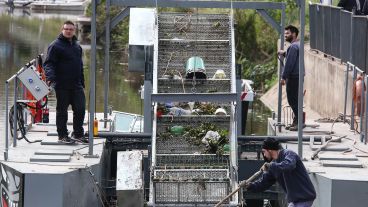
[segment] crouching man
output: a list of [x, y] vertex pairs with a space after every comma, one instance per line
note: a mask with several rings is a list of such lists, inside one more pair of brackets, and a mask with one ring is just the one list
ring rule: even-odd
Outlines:
[[251, 192], [261, 192], [269, 188], [277, 181], [286, 194], [287, 200], [289, 204], [288, 207], [311, 207], [316, 197], [316, 193], [313, 185], [309, 177], [305, 167], [300, 158], [295, 152], [282, 148], [279, 142], [273, 138], [267, 138], [264, 142], [262, 148], [262, 152], [267, 162], [263, 165], [261, 169], [263, 172], [262, 176], [256, 181], [248, 183], [245, 181], [240, 182], [240, 186], [245, 188]]

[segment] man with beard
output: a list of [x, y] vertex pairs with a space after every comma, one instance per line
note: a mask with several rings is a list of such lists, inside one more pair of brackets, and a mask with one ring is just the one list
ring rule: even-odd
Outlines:
[[286, 194], [287, 200], [289, 204], [288, 207], [311, 207], [316, 197], [316, 193], [313, 185], [309, 177], [305, 167], [300, 158], [295, 152], [287, 149], [283, 149], [277, 140], [273, 138], [268, 138], [263, 142], [262, 151], [264, 157], [267, 162], [263, 165], [261, 169], [263, 172], [262, 176], [254, 182], [248, 183], [246, 181], [242, 181], [239, 185], [247, 189], [247, 191], [254, 192], [261, 192], [272, 186], [276, 181], [280, 185]]
[[284, 37], [287, 42], [291, 43], [286, 52], [282, 50], [278, 51], [278, 55], [286, 56], [286, 60], [283, 71], [282, 75], [281, 84], [286, 86], [287, 99], [290, 106], [294, 114], [293, 122], [289, 128], [290, 131], [298, 131], [298, 98], [299, 76], [299, 49], [300, 43], [297, 39], [298, 33], [298, 29], [294, 25], [290, 25], [285, 28]]

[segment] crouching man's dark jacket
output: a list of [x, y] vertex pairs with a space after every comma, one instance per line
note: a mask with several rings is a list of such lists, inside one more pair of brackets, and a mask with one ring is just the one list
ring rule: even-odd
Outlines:
[[309, 177], [305, 167], [299, 157], [295, 152], [285, 149], [281, 149], [279, 153], [278, 159], [272, 162], [267, 172], [263, 173], [262, 177], [256, 181], [250, 184], [250, 186], [246, 189], [253, 192], [261, 192], [265, 190], [271, 186], [277, 181], [281, 186], [286, 193], [288, 202], [293, 202], [295, 203], [300, 202], [313, 201], [316, 197], [316, 193], [313, 185]]

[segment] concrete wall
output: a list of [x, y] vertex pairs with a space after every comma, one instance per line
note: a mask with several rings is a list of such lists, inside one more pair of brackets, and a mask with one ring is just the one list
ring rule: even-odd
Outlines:
[[[341, 61], [337, 59], [333, 60], [325, 57], [320, 53], [319, 54], [314, 51], [310, 50], [309, 45], [305, 45], [305, 83], [304, 85], [306, 92], [304, 103], [314, 111], [318, 113], [323, 117], [337, 118], [339, 111], [341, 114], [344, 110], [344, 100], [345, 78], [346, 65], [340, 63]], [[348, 95], [347, 114], [351, 114], [352, 75], [352, 72], [349, 73], [348, 90]]]

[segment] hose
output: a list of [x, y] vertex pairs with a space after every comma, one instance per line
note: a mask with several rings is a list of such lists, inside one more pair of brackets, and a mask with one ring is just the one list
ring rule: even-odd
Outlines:
[[[29, 143], [33, 143], [40, 142], [43, 140], [37, 140], [31, 141], [25, 136], [27, 131], [25, 127], [24, 113], [24, 109], [23, 104], [19, 103], [17, 103], [17, 119], [18, 129], [21, 133], [21, 138], [17, 137], [18, 140], [24, 139], [25, 140]], [[14, 116], [13, 118], [14, 112], [14, 105], [13, 105], [10, 110], [9, 113], [9, 121], [11, 136], [14, 137], [13, 130]]]

